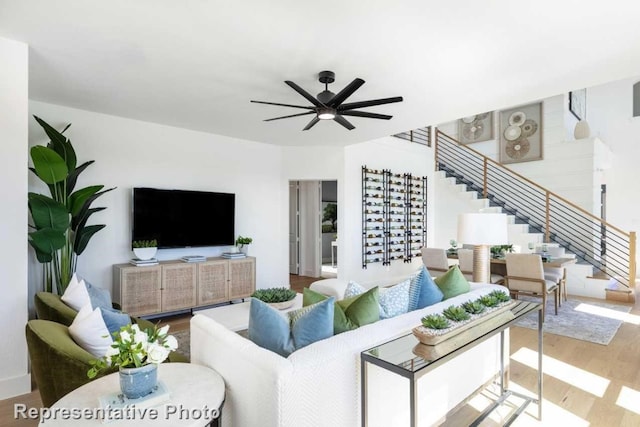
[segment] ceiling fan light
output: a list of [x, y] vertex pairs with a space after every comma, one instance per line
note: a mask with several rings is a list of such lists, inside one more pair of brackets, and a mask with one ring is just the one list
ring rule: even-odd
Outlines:
[[335, 109], [329, 108], [322, 108], [318, 110], [317, 118], [321, 120], [332, 120], [336, 117], [336, 113]]

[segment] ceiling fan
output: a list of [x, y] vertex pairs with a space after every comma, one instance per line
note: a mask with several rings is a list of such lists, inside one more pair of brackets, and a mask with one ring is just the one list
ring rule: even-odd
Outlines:
[[342, 116], [349, 116], [389, 120], [393, 116], [360, 111], [353, 111], [356, 109], [404, 101], [402, 97], [395, 97], [348, 103], [342, 103], [366, 82], [362, 79], [356, 78], [336, 95], [328, 89], [328, 84], [335, 82], [335, 74], [331, 71], [323, 71], [319, 73], [319, 82], [325, 85], [325, 90], [314, 97], [295, 83], [291, 81], [284, 82], [305, 98], [313, 106], [303, 106], [279, 103], [251, 100], [252, 103], [256, 103], [289, 107], [310, 110], [306, 112], [263, 120], [270, 121], [313, 114], [317, 115], [304, 127], [305, 131], [310, 129], [321, 120], [333, 120], [349, 130], [356, 128]]

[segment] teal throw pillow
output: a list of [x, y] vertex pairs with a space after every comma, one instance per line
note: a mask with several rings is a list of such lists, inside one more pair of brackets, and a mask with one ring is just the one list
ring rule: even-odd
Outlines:
[[444, 296], [442, 292], [432, 279], [431, 275], [425, 266], [422, 266], [418, 273], [412, 277], [409, 293], [409, 311], [421, 309], [439, 302], [443, 300]]
[[267, 304], [255, 298], [251, 298], [248, 334], [249, 339], [258, 345], [286, 357], [295, 351], [317, 341], [333, 336], [334, 304], [335, 298], [331, 297], [324, 301], [286, 313], [286, 317]]
[[[409, 297], [410, 279], [406, 280], [393, 286], [379, 289], [379, 297], [380, 319], [388, 319], [408, 312], [409, 304]], [[366, 289], [354, 281], [350, 281], [345, 291], [345, 298], [347, 298], [364, 293]]]
[[470, 291], [470, 285], [460, 270], [458, 265], [454, 265], [443, 275], [436, 278], [435, 282], [442, 292], [444, 296], [444, 300], [466, 293]]

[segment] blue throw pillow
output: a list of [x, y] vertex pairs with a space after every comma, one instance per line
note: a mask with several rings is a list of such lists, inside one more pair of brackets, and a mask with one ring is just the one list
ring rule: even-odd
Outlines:
[[265, 303], [255, 298], [251, 298], [248, 332], [249, 339], [258, 345], [286, 357], [296, 350], [304, 347], [314, 342], [333, 336], [334, 306], [335, 298], [331, 297], [319, 303], [288, 312], [287, 317], [283, 316], [276, 310]]
[[429, 306], [439, 302], [443, 300], [444, 296], [440, 288], [436, 285], [427, 269], [423, 266], [418, 274], [412, 278], [409, 293], [409, 311], [411, 311]]
[[93, 309], [98, 308], [112, 309], [112, 303], [110, 293], [107, 289], [100, 288], [92, 285], [88, 281], [84, 280], [90, 300]]
[[131, 324], [131, 318], [127, 314], [117, 310], [110, 308], [106, 308], [100, 307], [100, 311], [104, 322], [111, 335], [115, 332], [119, 332], [122, 327]]

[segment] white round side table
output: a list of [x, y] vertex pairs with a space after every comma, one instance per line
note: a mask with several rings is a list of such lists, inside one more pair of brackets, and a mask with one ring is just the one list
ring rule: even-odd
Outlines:
[[105, 424], [101, 418], [94, 416], [95, 409], [100, 408], [99, 397], [119, 391], [119, 376], [117, 372], [90, 382], [64, 396], [49, 409], [48, 419], [41, 419], [39, 426], [48, 427], [73, 427], [108, 426], [119, 427], [129, 426], [142, 427], [146, 426], [187, 427], [201, 427], [209, 425], [216, 419], [220, 421], [221, 410], [225, 395], [225, 387], [223, 379], [212, 369], [198, 365], [186, 363], [166, 363], [158, 365], [158, 380], [164, 383], [170, 394], [169, 399], [154, 406], [121, 412], [122, 416]]

